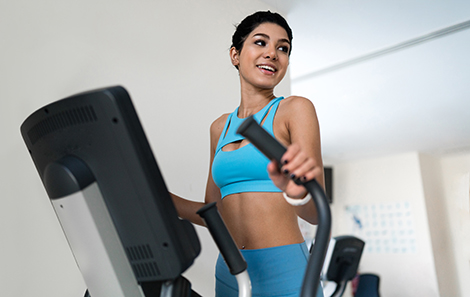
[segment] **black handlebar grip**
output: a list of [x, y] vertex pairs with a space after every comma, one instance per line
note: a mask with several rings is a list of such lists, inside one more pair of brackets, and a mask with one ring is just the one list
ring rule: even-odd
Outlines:
[[[301, 293], [300, 297], [307, 297], [316, 296], [321, 273], [329, 242], [331, 226], [331, 212], [328, 204], [328, 200], [323, 190], [316, 180], [311, 180], [303, 184], [296, 179], [296, 183], [303, 185], [311, 195], [316, 207], [318, 216], [318, 227], [316, 233], [314, 247], [308, 263], [303, 282]], [[281, 165], [281, 159], [286, 150], [286, 148], [256, 122], [251, 115], [239, 127], [237, 132], [247, 139], [257, 148], [270, 159], [276, 161]]]
[[281, 164], [281, 159], [286, 150], [286, 148], [281, 144], [267, 132], [262, 128], [259, 125], [253, 117], [254, 116], [250, 116], [238, 127], [237, 133], [240, 134], [246, 138], [257, 148], [271, 160], [274, 160]]
[[232, 275], [236, 275], [246, 270], [247, 264], [236, 245], [219, 213], [215, 202], [206, 205], [196, 212], [204, 221], [206, 225], [229, 269]]

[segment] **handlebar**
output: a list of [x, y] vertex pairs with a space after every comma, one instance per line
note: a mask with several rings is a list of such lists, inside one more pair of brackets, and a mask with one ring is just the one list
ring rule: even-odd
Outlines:
[[235, 276], [238, 284], [239, 294], [240, 297], [251, 297], [251, 283], [247, 270], [247, 264], [229, 232], [218, 211], [215, 202], [206, 205], [196, 212], [202, 217], [202, 218], [217, 246], [229, 269], [231, 274]]
[[[316, 180], [311, 180], [304, 183], [295, 179], [296, 184], [303, 185], [312, 196], [314, 202], [316, 207], [319, 221], [316, 233], [314, 247], [308, 262], [307, 268], [304, 277], [301, 293], [300, 297], [311, 297], [316, 295], [323, 265], [328, 247], [331, 227], [331, 214], [327, 198], [323, 190]], [[287, 149], [257, 123], [251, 115], [239, 127], [237, 132], [247, 139], [257, 148], [271, 160], [275, 160], [281, 165], [281, 158]]]
[[196, 212], [201, 216], [220, 251], [232, 275], [238, 274], [247, 269], [247, 264], [236, 245], [218, 211], [216, 206], [216, 202], [213, 202], [206, 205]]

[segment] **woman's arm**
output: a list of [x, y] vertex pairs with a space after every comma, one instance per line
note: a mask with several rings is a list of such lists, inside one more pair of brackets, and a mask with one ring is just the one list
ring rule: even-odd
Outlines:
[[[290, 97], [285, 100], [284, 105], [280, 109], [276, 117], [281, 124], [280, 135], [277, 137], [288, 146], [287, 150], [282, 159], [284, 163], [279, 171], [278, 166], [273, 162], [269, 163], [268, 170], [274, 183], [290, 197], [299, 199], [305, 197], [307, 193], [303, 186], [299, 186], [292, 181], [291, 177], [297, 178], [304, 182], [314, 179], [324, 188], [324, 180], [323, 165], [321, 153], [320, 134], [318, 121], [315, 109], [310, 100], [300, 97]], [[305, 220], [313, 224], [317, 224], [317, 212], [313, 201], [309, 201], [306, 205], [300, 206], [295, 206], [296, 211], [299, 216]]]
[[211, 124], [210, 131], [210, 143], [211, 141], [210, 150], [210, 154], [209, 173], [206, 186], [205, 203], [217, 202], [217, 206], [221, 212], [221, 195], [220, 190], [213, 180], [212, 175], [212, 164], [214, 159], [217, 146], [219, 138], [222, 132], [228, 115], [226, 114], [220, 117]]
[[[211, 145], [210, 146], [210, 158], [209, 175], [207, 180], [205, 196], [205, 202], [197, 202], [188, 200], [171, 193], [170, 194], [172, 198], [178, 213], [180, 217], [188, 220], [195, 224], [205, 226], [201, 218], [196, 212], [206, 204], [208, 203], [221, 201], [221, 195], [219, 189], [215, 184], [212, 178], [212, 171], [211, 173], [212, 164], [218, 139], [223, 129], [223, 116], [212, 123], [210, 130]], [[218, 203], [218, 206], [220, 210], [220, 203]], [[222, 122], [222, 126], [220, 126], [221, 121]]]
[[174, 204], [178, 213], [179, 217], [188, 220], [194, 224], [205, 226], [200, 216], [196, 212], [206, 204], [199, 202], [191, 201], [176, 195], [172, 193], [170, 193]]

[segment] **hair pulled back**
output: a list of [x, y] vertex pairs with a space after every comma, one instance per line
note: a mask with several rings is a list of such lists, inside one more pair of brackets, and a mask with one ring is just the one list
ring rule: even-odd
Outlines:
[[[291, 43], [293, 38], [292, 30], [285, 19], [281, 15], [277, 13], [273, 13], [269, 11], [260, 11], [248, 16], [237, 26], [236, 25], [236, 30], [232, 37], [232, 45], [236, 50], [241, 51], [244, 43], [248, 36], [255, 28], [264, 23], [273, 23], [278, 25], [285, 29], [286, 32]], [[290, 56], [292, 49], [292, 43], [289, 52]]]

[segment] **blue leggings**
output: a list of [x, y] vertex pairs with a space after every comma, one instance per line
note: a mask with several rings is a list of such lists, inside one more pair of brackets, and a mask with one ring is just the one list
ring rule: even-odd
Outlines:
[[[248, 265], [248, 273], [250, 277], [252, 285], [252, 296], [261, 297], [269, 296], [298, 297], [300, 294], [304, 273], [307, 265], [309, 254], [305, 243], [261, 249], [249, 250], [240, 250]], [[235, 277], [231, 275], [222, 257], [219, 255], [216, 266], [216, 297], [238, 297], [238, 285]], [[324, 297], [320, 284], [316, 297]]]

